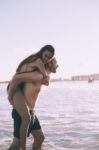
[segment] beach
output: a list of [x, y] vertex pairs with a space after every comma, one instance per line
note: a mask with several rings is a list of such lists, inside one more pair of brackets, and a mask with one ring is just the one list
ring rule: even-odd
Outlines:
[[[39, 119], [43, 129], [45, 136], [45, 141], [42, 147], [42, 150], [99, 150], [99, 82], [88, 83], [83, 81], [79, 82], [56, 82], [51, 83], [49, 87], [43, 87], [41, 92], [39, 95], [35, 110], [35, 112], [37, 115]], [[7, 97], [6, 88], [7, 84], [0, 84], [0, 150], [6, 150], [10, 146], [13, 135], [13, 121], [11, 115], [11, 110], [12, 108], [7, 99]], [[27, 150], [31, 150], [33, 140], [31, 136], [27, 139]]]

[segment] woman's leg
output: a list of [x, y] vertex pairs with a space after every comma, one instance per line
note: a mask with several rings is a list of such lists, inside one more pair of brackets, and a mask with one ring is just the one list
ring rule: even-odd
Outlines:
[[17, 90], [15, 94], [13, 100], [14, 102], [14, 106], [16, 110], [20, 116], [22, 121], [21, 120], [20, 135], [20, 146], [22, 150], [26, 150], [26, 142], [27, 132], [30, 121], [30, 115], [28, 111], [28, 109], [25, 102], [25, 98], [20, 91], [21, 90]]

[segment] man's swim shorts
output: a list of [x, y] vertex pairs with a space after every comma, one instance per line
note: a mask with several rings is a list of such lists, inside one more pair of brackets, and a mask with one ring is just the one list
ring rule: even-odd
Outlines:
[[[12, 117], [14, 121], [14, 134], [13, 132], [14, 137], [20, 138], [20, 129], [22, 120], [20, 116], [16, 110], [17, 109], [13, 109], [12, 112]], [[41, 127], [40, 123], [38, 119], [34, 114], [34, 113], [30, 111], [31, 120], [30, 123], [28, 131], [28, 137], [29, 135], [32, 131], [41, 129]]]

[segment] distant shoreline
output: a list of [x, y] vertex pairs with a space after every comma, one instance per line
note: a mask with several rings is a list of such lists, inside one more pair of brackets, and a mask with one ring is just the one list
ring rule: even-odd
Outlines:
[[[67, 79], [63, 78], [54, 78], [49, 81], [52, 82], [69, 82], [73, 81], [71, 82], [78, 81], [85, 81], [90, 82], [99, 81], [99, 74], [95, 76], [88, 76], [84, 75], [80, 76], [72, 76], [71, 79], [65, 78]], [[0, 81], [0, 84], [7, 84], [11, 81]]]
[[[64, 79], [66, 80], [62, 79], [51, 79], [50, 82], [60, 82], [67, 81], [71, 81], [66, 79]], [[11, 81], [0, 81], [0, 84], [6, 84], [10, 82]]]
[[4, 84], [9, 83], [9, 81], [0, 81], [0, 84]]

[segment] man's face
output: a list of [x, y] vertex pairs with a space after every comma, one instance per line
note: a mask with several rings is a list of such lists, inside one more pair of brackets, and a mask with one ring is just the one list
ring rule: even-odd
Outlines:
[[53, 60], [52, 59], [49, 63], [49, 68], [50, 72], [55, 73], [56, 73], [56, 71], [58, 67], [57, 61], [54, 57]]

